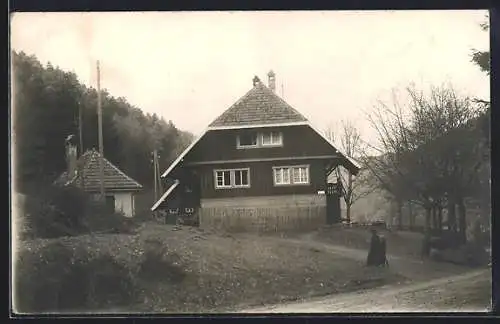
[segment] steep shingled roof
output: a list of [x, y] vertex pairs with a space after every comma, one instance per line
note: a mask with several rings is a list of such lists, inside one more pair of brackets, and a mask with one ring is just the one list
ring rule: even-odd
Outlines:
[[[268, 127], [299, 125], [306, 125], [310, 127], [330, 145], [338, 152], [333, 143], [328, 139], [324, 135], [320, 130], [316, 128], [300, 113], [288, 104], [260, 81], [258, 77], [253, 77], [254, 87], [212, 122], [207, 129], [202, 132], [177, 158], [160, 177], [166, 178], [169, 174], [184, 158], [188, 153], [205, 135], [208, 131], [235, 128]], [[358, 163], [344, 154], [339, 152], [343, 156], [344, 156], [349, 168], [356, 174], [361, 167]]]
[[210, 124], [209, 127], [243, 126], [250, 125], [258, 125], [275, 124], [297, 122], [304, 122], [308, 120], [305, 117], [287, 103], [261, 82], [257, 78], [254, 87]]
[[[104, 157], [104, 187], [106, 191], [136, 191], [142, 189], [142, 185], [127, 175]], [[78, 169], [84, 171], [79, 175], [83, 175], [85, 191], [94, 192], [100, 190], [99, 165], [99, 160], [100, 154], [94, 149], [86, 152], [78, 159], [77, 166]], [[71, 178], [67, 178], [69, 173], [65, 172], [54, 182], [59, 185], [65, 185], [74, 184], [78, 186], [81, 186], [82, 181], [80, 176], [76, 175]]]

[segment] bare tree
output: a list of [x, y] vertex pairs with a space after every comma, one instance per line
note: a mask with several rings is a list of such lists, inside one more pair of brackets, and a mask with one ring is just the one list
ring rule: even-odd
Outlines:
[[398, 226], [401, 227], [402, 223], [402, 205], [404, 201], [414, 201], [422, 205], [430, 205], [431, 203], [424, 191], [420, 186], [419, 179], [411, 179], [416, 170], [408, 167], [407, 162], [405, 165], [406, 154], [414, 149], [409, 132], [407, 111], [400, 101], [397, 94], [394, 90], [391, 106], [381, 101], [374, 107], [373, 111], [367, 114], [367, 118], [376, 132], [379, 144], [375, 149], [381, 153], [377, 156], [373, 156], [363, 155], [362, 159], [366, 167], [377, 182], [378, 187], [386, 193], [387, 198], [394, 202], [397, 207]]
[[[356, 201], [364, 197], [373, 191], [374, 187], [370, 185], [366, 172], [361, 171], [356, 178], [347, 170], [343, 168], [337, 167], [334, 171], [338, 181], [341, 181], [342, 194], [346, 207], [346, 221], [351, 222], [351, 208]], [[358, 161], [364, 150], [364, 143], [362, 140], [359, 132], [352, 122], [346, 120], [342, 120], [339, 126], [340, 130], [336, 133], [334, 126], [330, 125], [325, 132], [326, 136], [333, 142], [337, 144], [344, 154], [350, 158]]]
[[[442, 87], [432, 87], [429, 95], [412, 87], [407, 88], [408, 99], [406, 105], [402, 105], [395, 94], [391, 107], [383, 103], [379, 103], [368, 117], [373, 127], [377, 132], [383, 154], [376, 158], [366, 159], [366, 165], [379, 182], [379, 186], [391, 193], [399, 205], [406, 201], [416, 202], [426, 209], [426, 230], [428, 231], [433, 227], [439, 230], [443, 222], [442, 211], [445, 204], [449, 206], [448, 219], [452, 227], [454, 222], [459, 224], [461, 236], [465, 239], [465, 211], [464, 198], [470, 194], [471, 186], [477, 179], [477, 171], [483, 160], [478, 154], [478, 131], [471, 125], [471, 121], [478, 117], [477, 110], [470, 99], [459, 97], [450, 85]], [[458, 223], [454, 220], [455, 207], [458, 207], [459, 217]]]

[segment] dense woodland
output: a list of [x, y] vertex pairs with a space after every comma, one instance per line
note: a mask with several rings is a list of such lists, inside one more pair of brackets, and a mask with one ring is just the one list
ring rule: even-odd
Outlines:
[[[83, 146], [85, 150], [98, 147], [97, 90], [82, 84], [74, 73], [64, 71], [48, 63], [45, 67], [35, 56], [30, 56], [22, 52], [12, 52], [13, 70], [13, 150], [15, 154], [15, 173], [16, 191], [23, 193], [30, 193], [51, 183], [66, 168], [64, 141], [69, 134], [79, 135], [78, 123], [80, 110], [83, 123]], [[157, 148], [160, 156], [160, 170], [165, 169], [192, 140], [192, 134], [177, 129], [173, 123], [155, 115], [145, 114], [138, 108], [127, 102], [125, 98], [115, 98], [104, 90], [101, 92], [103, 117], [103, 137], [105, 157], [147, 188], [153, 185], [152, 151]]]

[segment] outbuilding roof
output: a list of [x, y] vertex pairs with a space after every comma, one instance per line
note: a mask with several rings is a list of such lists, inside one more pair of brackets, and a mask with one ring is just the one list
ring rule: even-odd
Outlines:
[[[81, 187], [83, 177], [83, 190], [90, 192], [96, 192], [100, 190], [100, 175], [99, 160], [100, 154], [94, 148], [84, 153], [77, 161], [77, 168], [78, 172], [71, 177], [68, 176], [68, 171], [64, 172], [56, 181], [56, 184], [63, 185], [68, 185], [73, 184]], [[142, 185], [127, 175], [111, 162], [105, 158], [103, 158], [104, 166], [104, 189], [107, 191], [136, 191], [142, 189]]]

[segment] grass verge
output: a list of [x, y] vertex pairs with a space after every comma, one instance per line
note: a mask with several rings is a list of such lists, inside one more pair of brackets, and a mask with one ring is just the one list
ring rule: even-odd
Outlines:
[[[179, 313], [232, 311], [242, 307], [270, 304], [378, 286], [403, 280], [401, 276], [391, 273], [389, 269], [372, 269], [364, 267], [362, 262], [282, 240], [272, 240], [250, 235], [224, 235], [193, 228], [162, 225], [148, 223], [142, 226], [135, 235], [115, 234], [86, 235], [48, 240], [37, 240], [25, 241], [18, 245], [16, 273], [24, 273], [24, 286], [18, 290], [18, 300], [32, 296], [43, 296], [40, 291], [52, 291], [55, 298], [61, 300], [66, 294], [78, 300], [79, 311], [106, 312], [158, 312]], [[100, 282], [106, 282], [106, 276], [116, 279], [103, 296], [85, 292], [85, 296], [75, 298], [80, 292], [70, 286], [71, 291], [64, 291], [65, 276], [74, 279], [75, 260], [80, 260], [81, 278], [86, 278], [85, 273], [99, 271], [106, 272], [99, 277]], [[75, 310], [65, 304], [37, 305], [33, 299], [28, 305], [35, 306], [35, 311], [65, 312]], [[125, 291], [134, 291], [126, 298], [119, 298]], [[53, 269], [65, 269], [63, 273], [47, 271]], [[27, 305], [19, 311], [32, 312]], [[37, 278], [38, 282], [28, 280], [30, 275]], [[88, 282], [95, 282], [95, 278], [88, 275]], [[53, 254], [55, 249], [64, 253]], [[122, 273], [117, 279], [116, 272]], [[35, 276], [38, 272], [46, 275]]]

